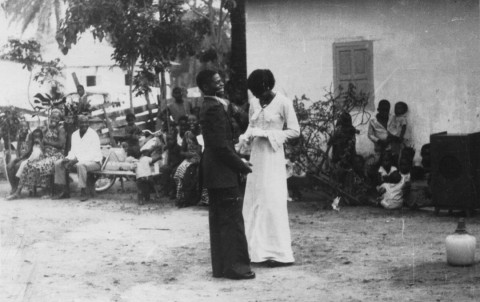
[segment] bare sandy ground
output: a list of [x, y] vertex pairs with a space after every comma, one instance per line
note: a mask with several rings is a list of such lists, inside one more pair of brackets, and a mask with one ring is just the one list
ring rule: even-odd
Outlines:
[[[295, 266], [279, 268], [253, 267], [258, 277], [254, 280], [238, 281], [212, 278], [210, 266], [207, 209], [199, 207], [176, 209], [168, 199], [139, 207], [134, 200], [135, 194], [130, 183], [130, 189], [125, 193], [117, 193], [118, 186], [90, 201], [81, 204], [74, 198], [67, 200], [58, 200], [26, 198], [14, 201], [6, 201], [0, 197], [1, 239], [1, 254], [0, 301], [99, 301], [306, 301], [480, 301], [480, 265], [464, 268], [450, 267], [445, 264], [444, 238], [455, 229], [457, 217], [444, 214], [438, 217], [428, 210], [387, 212], [381, 209], [364, 207], [342, 208], [339, 213], [328, 209], [326, 200], [313, 195], [308, 202], [289, 203], [294, 252], [296, 259]], [[467, 218], [468, 231], [480, 237], [480, 217]], [[5, 182], [0, 187], [0, 196], [5, 196], [8, 188]], [[477, 259], [480, 252], [477, 246]]]

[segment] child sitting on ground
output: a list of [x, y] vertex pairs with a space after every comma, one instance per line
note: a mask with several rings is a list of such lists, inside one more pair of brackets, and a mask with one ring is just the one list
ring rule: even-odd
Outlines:
[[154, 157], [150, 157], [151, 151], [147, 149], [143, 149], [139, 161], [137, 162], [136, 173], [136, 181], [138, 192], [138, 201], [141, 206], [146, 202], [150, 202], [150, 193], [154, 187], [153, 181], [152, 180], [152, 176], [151, 165], [162, 158], [161, 154]]
[[27, 154], [29, 154], [28, 158], [20, 164], [19, 168], [15, 176], [19, 178], [20, 178], [22, 174], [24, 169], [28, 162], [34, 162], [43, 159], [43, 133], [41, 129], [37, 128], [32, 132], [31, 137], [31, 142], [30, 149]]
[[397, 171], [397, 169], [393, 164], [393, 160], [392, 153], [390, 152], [386, 152], [382, 155], [381, 160], [381, 164], [378, 171], [376, 184], [378, 185], [382, 184], [389, 179], [389, 177], [393, 172]]
[[[365, 160], [362, 156], [358, 154], [354, 156], [352, 168], [349, 172], [346, 178], [345, 184], [345, 188], [354, 196], [358, 199], [351, 202], [355, 203], [352, 205], [364, 205], [372, 203], [369, 198], [372, 194], [372, 187], [368, 177], [367, 176], [365, 168]], [[356, 201], [359, 204], [355, 204]]]
[[399, 171], [396, 170], [391, 172], [390, 174], [384, 177], [384, 183], [377, 187], [378, 192], [382, 195], [379, 204], [386, 209], [397, 209], [402, 207], [404, 202], [405, 190], [408, 185], [410, 181], [410, 174], [411, 162], [406, 158], [401, 158], [399, 166]]

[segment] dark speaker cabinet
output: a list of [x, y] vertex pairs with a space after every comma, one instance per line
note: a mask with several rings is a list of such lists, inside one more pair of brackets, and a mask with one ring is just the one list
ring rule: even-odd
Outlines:
[[445, 132], [441, 133], [430, 135], [431, 151], [431, 187], [434, 206], [437, 213], [439, 209], [458, 210], [464, 210], [468, 213], [472, 210], [480, 207], [480, 132], [469, 134], [449, 134]]

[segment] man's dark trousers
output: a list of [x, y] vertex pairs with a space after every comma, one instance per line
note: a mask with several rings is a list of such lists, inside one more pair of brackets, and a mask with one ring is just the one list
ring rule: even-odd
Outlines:
[[214, 277], [222, 277], [224, 272], [233, 271], [240, 274], [244, 274], [250, 272], [250, 262], [242, 212], [242, 200], [240, 196], [238, 187], [227, 188], [208, 189], [209, 199], [209, 221], [211, 248], [212, 268]]
[[239, 175], [251, 172], [251, 170], [235, 152], [232, 120], [222, 104], [214, 98], [205, 96], [200, 115], [200, 121], [205, 145], [200, 167], [201, 184], [209, 191], [209, 225], [210, 229], [213, 276], [216, 277], [240, 275], [251, 273], [247, 242], [245, 235], [242, 211], [242, 203], [239, 191]]

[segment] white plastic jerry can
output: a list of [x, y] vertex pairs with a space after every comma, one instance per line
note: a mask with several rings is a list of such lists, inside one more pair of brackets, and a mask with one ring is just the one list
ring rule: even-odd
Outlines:
[[460, 218], [458, 224], [457, 228], [453, 234], [447, 236], [445, 242], [446, 246], [447, 264], [454, 266], [465, 266], [474, 265], [475, 261], [476, 238], [468, 233], [466, 229], [465, 222], [464, 218]]

